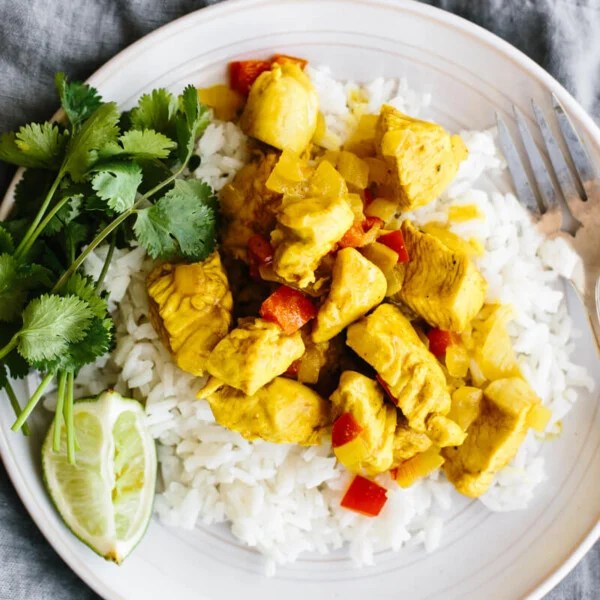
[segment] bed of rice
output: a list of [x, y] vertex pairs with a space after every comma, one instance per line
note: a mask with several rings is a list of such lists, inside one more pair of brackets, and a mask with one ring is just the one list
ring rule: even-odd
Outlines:
[[[152, 264], [140, 247], [116, 251], [105, 281], [118, 329], [116, 349], [110, 358], [82, 370], [77, 380], [77, 397], [97, 394], [109, 385], [146, 402], [147, 422], [158, 444], [161, 486], [154, 508], [164, 524], [191, 529], [198, 524], [228, 522], [235, 538], [265, 554], [267, 574], [274, 573], [276, 565], [293, 561], [303, 552], [326, 553], [345, 545], [356, 565], [372, 565], [375, 551], [387, 548], [399, 550], [406, 544], [421, 544], [430, 552], [440, 543], [444, 520], [457, 496], [451, 485], [438, 473], [404, 491], [388, 481], [389, 499], [379, 518], [367, 518], [340, 508], [339, 503], [350, 477], [336, 462], [327, 446], [307, 448], [248, 441], [216, 424], [207, 402], [195, 398], [203, 382], [177, 369], [149, 322], [145, 278]], [[482, 176], [497, 173], [505, 168], [491, 131], [461, 132], [470, 152], [455, 181], [439, 200], [411, 215], [416, 222], [447, 222], [447, 208], [451, 203], [477, 204], [486, 218], [450, 226], [460, 236], [480, 238], [486, 252], [477, 262], [489, 285], [488, 300], [512, 304], [515, 318], [509, 329], [524, 373], [553, 415], [547, 431], [554, 433], [577, 398], [578, 388], [594, 385], [584, 370], [571, 362], [574, 334], [558, 279], [560, 273], [568, 275], [576, 266], [575, 258], [554, 242], [544, 241], [534, 230], [529, 218], [513, 196], [480, 190]], [[343, 139], [361, 112], [376, 112], [385, 101], [416, 117], [430, 99], [409, 89], [405, 81], [378, 79], [362, 87], [334, 81], [326, 69], [309, 71], [318, 92], [333, 146]], [[525, 507], [544, 476], [544, 460], [538, 451], [543, 437], [530, 433], [512, 464], [502, 472], [481, 500], [491, 511], [513, 510]], [[199, 143], [198, 152], [203, 162], [193, 175], [209, 182], [218, 191], [246, 161], [246, 139], [233, 123], [213, 122]], [[107, 248], [99, 247], [86, 264], [89, 273], [98, 276]]]

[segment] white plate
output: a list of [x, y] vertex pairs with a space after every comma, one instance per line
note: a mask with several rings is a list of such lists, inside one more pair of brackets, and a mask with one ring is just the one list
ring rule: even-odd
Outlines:
[[[152, 523], [143, 542], [121, 568], [99, 559], [68, 532], [55, 513], [42, 486], [39, 465], [39, 434], [30, 441], [9, 431], [14, 418], [6, 401], [0, 402], [0, 452], [18, 492], [40, 529], [68, 564], [96, 591], [108, 599], [194, 598], [227, 599], [242, 596], [252, 599], [363, 599], [373, 593], [382, 598], [398, 598], [406, 594], [420, 598], [540, 598], [568, 572], [599, 537], [600, 477], [600, 416], [597, 397], [583, 396], [565, 421], [562, 437], [544, 448], [550, 479], [540, 487], [529, 511], [494, 515], [477, 503], [461, 502], [447, 525], [441, 548], [430, 556], [419, 550], [378, 554], [376, 567], [355, 570], [345, 556], [306, 557], [290, 568], [280, 569], [275, 579], [262, 578], [262, 561], [254, 551], [239, 546], [223, 527], [200, 528], [188, 533]], [[412, 87], [433, 92], [433, 105], [429, 115], [452, 128], [484, 128], [492, 125], [495, 110], [507, 115], [513, 102], [527, 114], [530, 96], [548, 108], [549, 89], [555, 92], [586, 139], [596, 161], [600, 165], [600, 133], [590, 117], [558, 83], [526, 57], [500, 39], [457, 17], [415, 2], [379, 0], [237, 0], [201, 10], [154, 32], [107, 63], [90, 80], [106, 98], [117, 100], [125, 109], [143, 92], [162, 85], [179, 91], [186, 83], [203, 84], [223, 80], [226, 62], [234, 58], [269, 55], [276, 51], [304, 56], [313, 62], [329, 64], [337, 77], [370, 80], [378, 76], [407, 76]], [[600, 368], [587, 333], [578, 344], [576, 359], [599, 379]], [[582, 329], [585, 323], [579, 307], [571, 302], [571, 314]]]

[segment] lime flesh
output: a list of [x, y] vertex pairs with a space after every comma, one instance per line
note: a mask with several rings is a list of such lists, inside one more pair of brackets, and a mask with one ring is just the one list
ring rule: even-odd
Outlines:
[[98, 554], [119, 564], [130, 553], [144, 535], [152, 512], [157, 466], [155, 444], [144, 424], [145, 415], [142, 407], [137, 401], [124, 398], [116, 392], [109, 391], [92, 400], [83, 400], [75, 403], [73, 411], [77, 444], [76, 464], [69, 464], [67, 456], [66, 433], [62, 431], [60, 451], [55, 453], [52, 448], [53, 426], [49, 430], [42, 448], [42, 466], [46, 487], [59, 513], [72, 532]]

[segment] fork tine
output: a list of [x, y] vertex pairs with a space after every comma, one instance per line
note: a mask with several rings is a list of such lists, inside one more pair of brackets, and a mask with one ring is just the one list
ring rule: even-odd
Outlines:
[[590, 159], [588, 152], [555, 94], [552, 93], [553, 108], [557, 118], [561, 132], [566, 143], [580, 180], [585, 193], [585, 184], [593, 181], [597, 177], [595, 169]]
[[542, 198], [543, 204], [545, 211], [553, 210], [558, 204], [558, 196], [555, 188], [540, 152], [533, 138], [522, 114], [516, 105], [512, 105], [520, 135], [522, 139], [533, 173], [538, 189]]
[[540, 129], [551, 162], [557, 179], [564, 197], [568, 204], [572, 201], [581, 197], [576, 187], [570, 170], [559, 146], [553, 134], [547, 121], [538, 105], [532, 99], [532, 105], [536, 120]]
[[539, 214], [539, 206], [535, 195], [532, 189], [525, 169], [513, 140], [505, 123], [498, 113], [496, 113], [496, 118], [498, 130], [498, 139], [514, 183], [519, 201], [525, 204], [530, 211], [535, 214]]

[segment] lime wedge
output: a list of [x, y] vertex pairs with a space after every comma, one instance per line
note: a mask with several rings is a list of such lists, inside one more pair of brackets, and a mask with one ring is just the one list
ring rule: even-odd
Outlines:
[[74, 405], [73, 412], [77, 444], [76, 465], [69, 464], [67, 456], [66, 435], [63, 427], [60, 452], [52, 451], [53, 427], [49, 430], [42, 448], [42, 466], [45, 484], [58, 511], [71, 531], [94, 551], [108, 560], [121, 563], [143, 537], [151, 515], [155, 488], [157, 463], [155, 444], [144, 423], [144, 409], [138, 401], [124, 398], [114, 391], [106, 391], [96, 399], [79, 401]]

